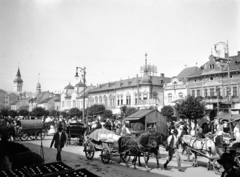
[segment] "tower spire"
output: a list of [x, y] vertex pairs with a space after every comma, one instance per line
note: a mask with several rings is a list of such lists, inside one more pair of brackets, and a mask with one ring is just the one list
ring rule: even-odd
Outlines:
[[147, 55], [149, 54], [145, 53], [145, 64], [144, 73], [147, 72], [148, 72], [147, 61]]

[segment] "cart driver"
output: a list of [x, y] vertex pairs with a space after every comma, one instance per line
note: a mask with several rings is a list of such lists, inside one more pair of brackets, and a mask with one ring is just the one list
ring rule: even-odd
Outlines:
[[129, 121], [125, 121], [123, 126], [122, 127], [120, 136], [121, 134], [121, 136], [126, 135], [131, 135], [131, 133], [129, 129]]

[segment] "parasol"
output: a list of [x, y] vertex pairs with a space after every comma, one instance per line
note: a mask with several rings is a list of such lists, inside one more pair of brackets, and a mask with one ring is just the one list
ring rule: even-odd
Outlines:
[[120, 136], [117, 135], [113, 132], [104, 128], [103, 126], [101, 129], [97, 129], [91, 133], [88, 137], [96, 141], [101, 141], [99, 140], [106, 141], [118, 141], [118, 140]]

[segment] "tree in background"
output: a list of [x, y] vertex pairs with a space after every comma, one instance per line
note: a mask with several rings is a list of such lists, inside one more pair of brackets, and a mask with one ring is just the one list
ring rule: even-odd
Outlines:
[[172, 106], [168, 105], [169, 106], [164, 106], [161, 110], [161, 114], [166, 117], [168, 121], [171, 121], [172, 119], [173, 114], [174, 116], [174, 110]]
[[88, 114], [91, 115], [98, 115], [103, 114], [105, 110], [105, 106], [103, 105], [94, 104], [93, 106], [92, 104], [92, 106], [88, 108]]
[[35, 116], [39, 118], [40, 117], [45, 116], [46, 112], [44, 108], [40, 107], [37, 107], [33, 109], [31, 113], [32, 116]]
[[202, 97], [195, 97], [188, 95], [186, 98], [175, 101], [175, 104], [174, 108], [177, 116], [183, 119], [188, 119], [189, 121], [189, 126], [191, 130], [191, 120], [193, 120], [195, 124], [195, 128], [196, 127], [197, 121], [197, 119], [201, 119], [205, 114], [206, 107]]
[[69, 115], [68, 114], [66, 111], [61, 111], [59, 114], [65, 118]]
[[3, 109], [2, 108], [0, 112], [1, 116], [6, 117], [8, 117], [8, 109], [4, 108]]
[[52, 117], [56, 116], [59, 116], [60, 112], [59, 114], [59, 111], [55, 110], [52, 110], [49, 112], [49, 116], [54, 116]]
[[113, 115], [112, 110], [104, 110], [103, 114], [102, 117], [103, 115], [103, 120], [107, 119], [108, 118], [112, 118]]
[[9, 110], [8, 112], [8, 116], [12, 116], [10, 117], [14, 118], [18, 115], [17, 112], [18, 111], [13, 110]]
[[133, 107], [128, 107], [126, 110], [125, 115], [126, 117], [138, 111], [139, 110]]
[[123, 105], [125, 106], [120, 107], [121, 113], [121, 117], [124, 118], [126, 117], [127, 106]]
[[20, 109], [22, 110], [19, 110], [18, 115], [25, 117], [29, 115], [29, 111], [24, 109]]
[[78, 118], [82, 116], [82, 111], [81, 111], [77, 108], [71, 108], [68, 113], [68, 114], [71, 118], [77, 116], [75, 117], [79, 117]]

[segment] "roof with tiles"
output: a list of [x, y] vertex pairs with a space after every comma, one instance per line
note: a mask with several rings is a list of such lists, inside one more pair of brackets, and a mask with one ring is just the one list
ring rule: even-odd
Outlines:
[[[101, 84], [98, 87], [88, 92], [91, 93], [97, 92], [110, 90], [117, 89], [118, 89], [137, 86], [137, 78], [130, 78], [132, 79], [127, 79], [113, 82]], [[151, 83], [148, 84], [157, 85], [163, 85], [162, 81], [161, 83], [162, 77], [158, 76], [149, 76], [151, 79]], [[170, 81], [172, 79], [168, 77], [163, 77], [164, 84]], [[139, 77], [138, 80], [139, 85], [141, 85], [141, 81], [142, 77]]]
[[[232, 56], [228, 57], [232, 59], [230, 65], [230, 71], [233, 70], [231, 71], [236, 70], [240, 70], [240, 52], [238, 52], [238, 55], [234, 56]], [[194, 76], [199, 76], [203, 74], [203, 71], [205, 67], [208, 63], [207, 61], [206, 63], [199, 68], [197, 67], [192, 74], [189, 75], [189, 77]], [[223, 69], [221, 70], [225, 72], [229, 69], [228, 68], [226, 63], [219, 63]], [[213, 55], [214, 59], [216, 59], [219, 57], [214, 57]]]
[[188, 67], [183, 69], [177, 76], [178, 79], [183, 79], [184, 81], [187, 77], [188, 76], [194, 73], [195, 72], [197, 72], [195, 71], [199, 68], [195, 66], [191, 67]]

